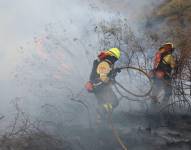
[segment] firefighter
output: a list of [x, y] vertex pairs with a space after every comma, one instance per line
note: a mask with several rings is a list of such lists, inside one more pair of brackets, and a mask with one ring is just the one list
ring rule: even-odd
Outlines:
[[[161, 101], [167, 104], [169, 99], [172, 94], [172, 85], [171, 87], [172, 76], [174, 75], [174, 71], [176, 66], [176, 62], [174, 57], [173, 55], [174, 49], [175, 51], [173, 44], [171, 43], [166, 43], [161, 47], [160, 47], [158, 51], [156, 53], [154, 59], [154, 66], [152, 71], [153, 75], [152, 77], [153, 81], [154, 87], [153, 93], [156, 93], [160, 91], [156, 91], [162, 86], [164, 89], [164, 99]], [[159, 102], [157, 98], [153, 98], [154, 103], [155, 102]], [[154, 97], [155, 97], [155, 94], [151, 95]]]
[[121, 71], [118, 69], [114, 69], [114, 66], [115, 62], [119, 60], [121, 53], [120, 55], [120, 50], [117, 48], [112, 48], [106, 51], [103, 51], [99, 54], [97, 59], [93, 61], [93, 66], [89, 81], [85, 86], [88, 91], [94, 93], [96, 97], [98, 105], [97, 110], [97, 120], [107, 119], [108, 115], [105, 115], [109, 113], [107, 112], [112, 112], [114, 108], [116, 108], [117, 107], [119, 103], [117, 97], [112, 89], [112, 81], [115, 77], [118, 71], [119, 72]]

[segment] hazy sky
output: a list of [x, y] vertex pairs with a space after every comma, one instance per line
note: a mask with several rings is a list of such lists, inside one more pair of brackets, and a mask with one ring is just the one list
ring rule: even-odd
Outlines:
[[[94, 54], [92, 58], [87, 59], [84, 50], [91, 43], [94, 49], [90, 49], [91, 53], [98, 50], [98, 46], [94, 43], [97, 36], [94, 31], [95, 26], [103, 20], [111, 20], [112, 15], [116, 17], [117, 12], [122, 13], [123, 17], [126, 17], [131, 25], [135, 30], [140, 24], [138, 23], [143, 21], [144, 17], [155, 3], [159, 2], [155, 0], [135, 0], [137, 1], [129, 0], [0, 0], [0, 88], [1, 102], [0, 113], [5, 109], [5, 112], [10, 101], [17, 96], [21, 97], [25, 96], [25, 104], [30, 107], [34, 105], [38, 106], [39, 102], [43, 103], [41, 98], [37, 99], [33, 93], [37, 92], [41, 96], [52, 94], [54, 96], [60, 96], [61, 102], [63, 98], [62, 95], [63, 91], [60, 89], [61, 93], [58, 94], [47, 84], [53, 80], [53, 76], [48, 76], [46, 82], [43, 81], [43, 77], [47, 75], [47, 72], [58, 72], [62, 81], [64, 81], [66, 68], [75, 69], [75, 74], [69, 74], [67, 84], [69, 85], [74, 84], [73, 87], [78, 87], [83, 88], [83, 85], [79, 84], [87, 80], [91, 69], [92, 62], [95, 57]], [[33, 55], [37, 50], [34, 45], [34, 37], [42, 38], [48, 34], [45, 31], [46, 26], [50, 24], [51, 26], [51, 32], [53, 35], [51, 40], [45, 44], [45, 49], [39, 51], [42, 56], [46, 56], [41, 52], [48, 53], [50, 59], [46, 62], [47, 66], [41, 63], [38, 57], [31, 58], [34, 60], [28, 60], [29, 64], [23, 65], [23, 56], [20, 52], [20, 47], [24, 47], [25, 54], [28, 56]], [[11, 80], [15, 72], [21, 72], [19, 76], [22, 83], [18, 83], [20, 87], [15, 83], [18, 78], [14, 78], [15, 80]], [[36, 71], [34, 66], [30, 66], [31, 62], [36, 64]], [[74, 56], [65, 52], [69, 49]], [[85, 43], [81, 44], [79, 40], [73, 40], [79, 38]], [[17, 64], [21, 68], [15, 71]], [[57, 40], [60, 45], [55, 44], [56, 39]], [[63, 30], [67, 30], [66, 36]], [[92, 30], [87, 35], [88, 30]], [[68, 38], [65, 43], [64, 38]], [[79, 75], [84, 79], [79, 79]], [[28, 76], [28, 80], [24, 77]], [[56, 84], [55, 82], [50, 84]], [[56, 100], [60, 100], [57, 97]], [[24, 85], [27, 87], [22, 87]]]
[[[135, 23], [137, 18], [139, 21], [139, 16], [145, 14], [143, 13], [147, 8], [150, 9], [151, 4], [156, 3], [156, 0], [139, 0], [135, 1], [129, 0], [104, 0], [106, 1], [100, 0], [44, 0], [0, 0], [0, 49], [0, 79], [5, 79], [9, 78], [10, 73], [13, 69], [13, 68], [17, 63], [20, 58], [17, 51], [18, 51], [19, 47], [24, 45], [28, 42], [32, 42], [32, 39], [36, 36], [43, 34], [44, 29], [47, 24], [56, 22], [61, 21], [63, 22], [74, 21], [78, 22], [78, 28], [86, 28], [86, 27], [84, 22], [89, 20], [87, 18], [99, 19], [100, 16], [104, 16], [103, 12], [107, 11], [111, 13], [113, 12], [120, 11], [127, 15], [133, 21], [130, 23]], [[100, 10], [101, 13], [96, 15], [91, 12], [95, 11], [99, 12]], [[70, 27], [68, 23], [68, 28]], [[76, 34], [75, 33], [70, 34]]]
[[[14, 64], [16, 64], [16, 57], [17, 49], [27, 41], [31, 40], [31, 39], [34, 35], [35, 32], [40, 32], [42, 29], [45, 22], [45, 21], [44, 17], [46, 17], [46, 16], [42, 17], [40, 9], [44, 9], [41, 7], [44, 5], [39, 5], [37, 4], [41, 1], [31, 0], [0, 0], [0, 16], [1, 20], [0, 29], [0, 68], [1, 66], [0, 74], [0, 78], [5, 78], [7, 74], [11, 69]], [[46, 15], [48, 16], [49, 14]]]
[[27, 42], [32, 40], [35, 35], [40, 35], [43, 31], [46, 24], [50, 23], [65, 19], [66, 14], [67, 10], [69, 12], [73, 9], [72, 2], [69, 3], [65, 0], [9, 0], [0, 0], [0, 16], [1, 20], [0, 27], [0, 69], [1, 67], [0, 74], [0, 78], [6, 78], [11, 69], [16, 63], [19, 58], [17, 58], [17, 51], [19, 47], [23, 45]]

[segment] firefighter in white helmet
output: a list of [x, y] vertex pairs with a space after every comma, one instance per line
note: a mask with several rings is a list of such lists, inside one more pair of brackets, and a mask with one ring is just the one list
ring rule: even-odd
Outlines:
[[[162, 85], [164, 89], [165, 95], [164, 93], [164, 98], [162, 101], [165, 103], [167, 103], [169, 99], [172, 94], [172, 85], [171, 87], [172, 75], [173, 77], [175, 73], [176, 63], [175, 56], [174, 58], [173, 53], [175, 49], [172, 43], [165, 43], [165, 44], [161, 46], [157, 52], [155, 53], [154, 62], [154, 66], [152, 71], [154, 88], [155, 90], [159, 89], [158, 86]], [[158, 102], [158, 100], [156, 98], [152, 99], [156, 102]], [[156, 90], [155, 93], [157, 92]]]

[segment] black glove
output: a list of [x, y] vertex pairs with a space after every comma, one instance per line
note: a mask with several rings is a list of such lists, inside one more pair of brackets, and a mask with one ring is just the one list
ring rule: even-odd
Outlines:
[[117, 68], [113, 69], [111, 77], [114, 79], [116, 77], [117, 73], [120, 73], [121, 71], [121, 69], [120, 68]]
[[120, 73], [121, 72], [121, 68], [116, 68], [113, 70], [117, 73]]

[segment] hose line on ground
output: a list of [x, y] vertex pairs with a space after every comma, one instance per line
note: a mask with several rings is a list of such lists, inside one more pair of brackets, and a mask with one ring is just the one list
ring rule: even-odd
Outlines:
[[113, 134], [119, 144], [122, 148], [124, 150], [128, 150], [127, 146], [124, 144], [118, 133], [113, 124], [112, 117], [112, 111], [110, 111], [108, 112], [109, 116], [109, 123], [111, 127], [112, 131]]
[[[122, 97], [127, 97], [123, 95], [122, 94], [118, 88], [117, 86], [118, 86], [124, 90], [125, 92], [129, 93], [134, 96], [139, 97], [145, 97], [149, 95], [151, 93], [152, 89], [152, 82], [148, 74], [142, 70], [138, 68], [132, 67], [125, 66], [127, 67], [122, 67], [119, 69], [132, 69], [140, 72], [144, 74], [149, 81], [151, 86], [150, 85], [150, 89], [145, 93], [141, 95], [136, 94], [128, 90], [115, 80], [114, 81], [114, 86], [118, 92]], [[124, 143], [120, 137], [118, 132], [115, 128], [113, 124], [112, 115], [112, 111], [110, 111], [108, 112], [109, 116], [109, 125], [111, 126], [112, 132], [117, 141], [123, 150], [128, 150], [127, 146]], [[135, 100], [131, 99], [134, 101], [138, 101], [140, 100]]]

